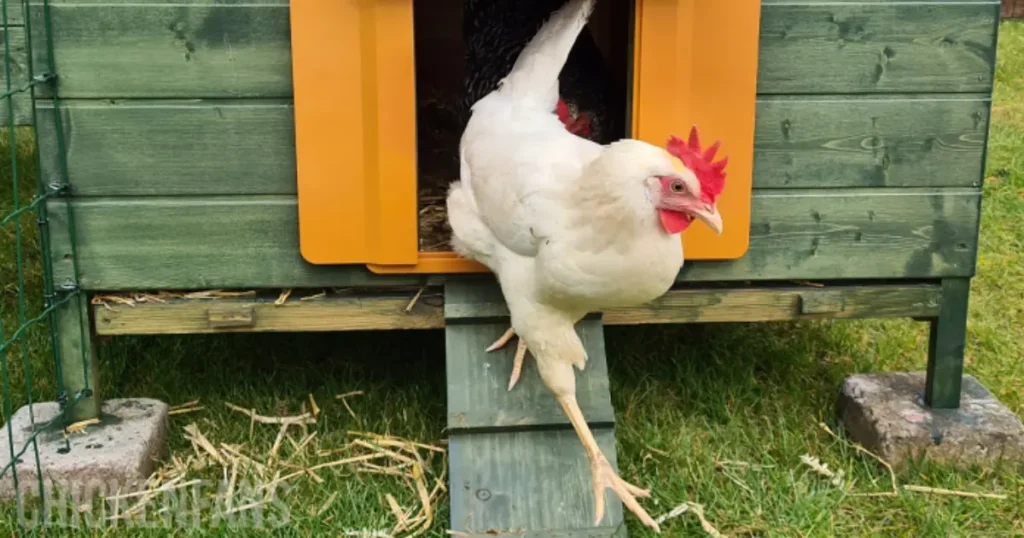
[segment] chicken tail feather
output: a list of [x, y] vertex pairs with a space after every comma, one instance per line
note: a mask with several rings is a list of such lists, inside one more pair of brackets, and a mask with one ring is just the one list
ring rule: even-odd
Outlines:
[[520, 54], [511, 71], [501, 82], [499, 91], [508, 95], [515, 101], [533, 104], [546, 111], [555, 109], [558, 99], [558, 77], [578, 36], [586, 24], [597, 0], [570, 0], [549, 18]]

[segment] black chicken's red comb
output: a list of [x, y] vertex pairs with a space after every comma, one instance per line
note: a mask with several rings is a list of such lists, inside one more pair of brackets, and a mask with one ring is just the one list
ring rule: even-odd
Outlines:
[[712, 161], [720, 146], [722, 141], [717, 141], [706, 150], [701, 149], [699, 134], [696, 126], [692, 126], [688, 142], [684, 143], [681, 139], [673, 135], [669, 139], [667, 145], [667, 151], [682, 161], [684, 165], [694, 173], [701, 185], [701, 197], [703, 202], [710, 204], [714, 203], [723, 190], [725, 181], [725, 168], [728, 162], [728, 156], [717, 162]]

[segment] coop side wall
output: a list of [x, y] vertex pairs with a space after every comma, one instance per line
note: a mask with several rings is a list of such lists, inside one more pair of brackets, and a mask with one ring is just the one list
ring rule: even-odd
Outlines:
[[[360, 267], [314, 267], [301, 259], [298, 244], [288, 11], [287, 2], [165, 4], [79, 1], [75, 3], [51, 2], [52, 27], [77, 237], [79, 284], [88, 290], [108, 290], [400, 285], [419, 282], [421, 276], [377, 276]], [[886, 278], [932, 279], [970, 276], [974, 274], [985, 142], [989, 119], [999, 2], [786, 3], [764, 0], [762, 16], [750, 250], [741, 260], [687, 263], [679, 279], [689, 281]], [[44, 91], [36, 103], [43, 181], [54, 182], [61, 177], [51, 98]], [[53, 225], [52, 255], [57, 281], [73, 276], [65, 207], [58, 203], [48, 208]], [[34, 0], [30, 15], [38, 70], [45, 67], [42, 10]]]

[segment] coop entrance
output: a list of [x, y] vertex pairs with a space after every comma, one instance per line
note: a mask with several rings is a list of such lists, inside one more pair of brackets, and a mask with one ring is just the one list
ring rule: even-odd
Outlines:
[[[355, 0], [296, 0], [291, 3], [292, 53], [295, 112], [300, 244], [303, 257], [313, 264], [364, 264], [379, 273], [437, 273], [482, 272], [486, 269], [451, 252], [444, 200], [449, 184], [459, 178], [458, 145], [470, 104], [506, 73], [520, 47], [561, 0], [385, 0], [362, 2]], [[562, 92], [599, 111], [592, 135], [606, 141], [628, 136], [663, 145], [670, 134], [684, 135], [696, 123], [705, 137], [722, 140], [730, 159], [728, 185], [718, 204], [726, 224], [722, 237], [695, 225], [685, 236], [687, 259], [723, 259], [739, 257], [746, 251], [749, 225], [758, 31], [760, 1], [637, 0], [632, 2], [600, 2], [563, 75]]]

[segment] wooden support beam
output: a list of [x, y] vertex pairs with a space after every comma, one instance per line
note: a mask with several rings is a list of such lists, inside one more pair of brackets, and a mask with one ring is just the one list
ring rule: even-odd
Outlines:
[[[443, 298], [439, 289], [428, 288], [414, 301], [419, 289], [343, 295], [331, 294], [324, 297], [302, 300], [311, 293], [296, 292], [282, 305], [275, 304], [276, 294], [257, 297], [210, 299], [176, 299], [138, 303], [131, 306], [110, 301], [91, 305], [98, 335], [223, 333], [228, 332], [304, 332], [406, 329], [440, 329], [453, 320], [474, 318], [495, 320], [508, 317], [503, 298], [487, 285], [489, 279], [481, 279], [480, 297], [470, 305], [453, 297]], [[603, 316], [604, 325], [778, 321], [834, 318], [937, 317], [940, 305], [938, 284], [867, 284], [775, 287], [691, 288], [675, 289], [648, 305], [606, 311]]]
[[55, 323], [57, 330], [57, 345], [59, 353], [60, 372], [63, 390], [70, 404], [81, 394], [81, 398], [69, 409], [66, 419], [69, 423], [98, 418], [100, 414], [102, 399], [99, 387], [99, 371], [96, 350], [90, 325], [88, 304], [84, 293], [80, 293], [68, 299], [55, 310]]
[[968, 307], [970, 279], [949, 279], [942, 282], [941, 291], [941, 308], [937, 317], [931, 321], [925, 396], [925, 403], [934, 409], [954, 409], [959, 407], [960, 402]]

